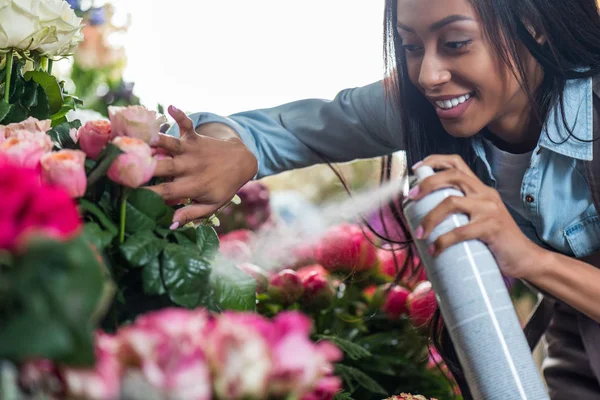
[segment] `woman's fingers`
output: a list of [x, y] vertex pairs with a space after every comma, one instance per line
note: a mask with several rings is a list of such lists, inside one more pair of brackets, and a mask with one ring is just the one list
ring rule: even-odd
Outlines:
[[153, 191], [161, 196], [166, 201], [176, 200], [189, 198], [190, 189], [190, 185], [185, 182], [185, 180], [179, 180], [175, 181], [162, 183], [154, 186], [145, 187], [148, 189]]
[[188, 223], [197, 220], [208, 217], [213, 214], [218, 210], [220, 206], [216, 204], [204, 204], [196, 203], [176, 210], [173, 219], [175, 228], [178, 227], [183, 226]]
[[183, 169], [181, 168], [180, 164], [176, 158], [164, 158], [159, 160], [158, 159], [154, 175], [156, 177], [175, 177], [179, 176], [183, 173]]
[[170, 114], [178, 125], [180, 132], [180, 137], [183, 138], [187, 135], [188, 136], [192, 136], [195, 132], [194, 126], [192, 120], [182, 111], [171, 105], [168, 110]]
[[480, 186], [485, 186], [478, 178], [464, 173], [462, 170], [451, 168], [437, 173], [425, 179], [412, 189], [409, 193], [409, 198], [416, 200], [420, 199], [430, 193], [443, 188], [455, 188], [461, 191], [467, 196], [477, 193]]
[[167, 135], [163, 134], [159, 134], [157, 142], [152, 144], [154, 146], [163, 149], [172, 156], [179, 155], [183, 153], [183, 144], [181, 140], [177, 138]]
[[413, 167], [413, 169], [423, 165], [427, 165], [434, 169], [441, 170], [452, 169], [456, 169], [461, 171], [468, 175], [476, 176], [470, 168], [465, 162], [461, 156], [453, 154], [455, 155], [433, 155], [426, 158], [421, 162], [416, 164]]
[[436, 207], [427, 214], [422, 220], [420, 226], [415, 233], [416, 239], [424, 239], [428, 237], [436, 227], [440, 224], [449, 216], [453, 214], [460, 213], [468, 215], [475, 213], [481, 203], [482, 202], [465, 197], [451, 196], [444, 200]]
[[493, 220], [487, 219], [488, 220], [473, 221], [466, 225], [460, 226], [441, 236], [430, 246], [429, 253], [434, 257], [436, 257], [449, 247], [458, 243], [470, 240], [481, 240], [488, 243], [488, 238], [495, 233], [498, 228], [497, 224], [493, 224]]

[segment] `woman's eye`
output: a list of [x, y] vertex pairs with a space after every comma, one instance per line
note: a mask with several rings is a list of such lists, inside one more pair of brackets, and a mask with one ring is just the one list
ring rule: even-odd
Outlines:
[[445, 45], [448, 48], [454, 50], [460, 49], [468, 45], [473, 41], [471, 40], [467, 40], [463, 41], [454, 41], [446, 42]]
[[423, 46], [418, 45], [414, 45], [406, 44], [404, 46], [403, 44], [403, 48], [406, 52], [413, 53], [422, 50]]

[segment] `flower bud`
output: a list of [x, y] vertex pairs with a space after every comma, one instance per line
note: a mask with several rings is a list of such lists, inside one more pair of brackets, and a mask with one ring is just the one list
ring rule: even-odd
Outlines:
[[78, 130], [77, 135], [77, 141], [82, 149], [89, 158], [96, 159], [112, 137], [111, 125], [109, 121], [101, 120], [97, 120], [93, 121], [89, 121]]
[[136, 188], [146, 183], [152, 178], [157, 162], [152, 156], [150, 146], [140, 139], [125, 137], [118, 137], [113, 140], [113, 143], [122, 150], [124, 154], [119, 155], [111, 165], [107, 173], [108, 177], [115, 182], [128, 187]]
[[407, 312], [406, 303], [407, 298], [410, 294], [409, 290], [401, 286], [395, 285], [387, 292], [387, 296], [384, 303], [382, 307], [382, 311], [387, 315], [389, 319], [397, 319]]
[[289, 305], [299, 300], [302, 296], [304, 288], [301, 279], [295, 271], [286, 268], [270, 278], [268, 293], [273, 300], [280, 303], [285, 306]]
[[72, 198], [82, 197], [85, 193], [87, 184], [87, 179], [85, 169], [85, 153], [78, 150], [62, 150], [60, 151], [47, 153], [41, 158], [42, 176], [46, 182], [64, 188]]

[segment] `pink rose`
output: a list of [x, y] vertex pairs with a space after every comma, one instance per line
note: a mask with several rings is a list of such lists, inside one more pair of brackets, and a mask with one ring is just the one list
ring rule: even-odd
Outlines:
[[108, 106], [109, 116], [114, 134], [118, 136], [125, 136], [140, 139], [149, 144], [154, 144], [158, 138], [160, 127], [166, 120], [164, 116], [159, 117], [155, 111], [151, 111], [142, 106], [119, 107]]
[[401, 281], [405, 285], [410, 288], [413, 288], [420, 282], [427, 279], [425, 268], [420, 261], [420, 259], [415, 249], [413, 252], [412, 261], [409, 261], [403, 272], [402, 269], [407, 260], [409, 251], [408, 248], [401, 248], [394, 251], [385, 248], [376, 250], [380, 261], [380, 272], [394, 280], [398, 274], [402, 271]]
[[118, 340], [113, 336], [102, 333], [97, 333], [95, 342], [96, 352], [96, 366], [92, 369], [85, 369], [65, 368], [62, 372], [63, 377], [69, 397], [84, 398], [92, 400], [118, 400], [120, 393], [123, 369], [117, 357], [119, 346]]
[[385, 301], [382, 307], [382, 311], [391, 319], [398, 319], [407, 312], [407, 307], [406, 305], [408, 296], [410, 295], [410, 291], [402, 286], [394, 285], [388, 292]]
[[87, 179], [85, 169], [85, 153], [78, 150], [59, 150], [61, 151], [47, 153], [41, 158], [42, 174], [43, 179], [47, 182], [63, 188], [74, 198], [82, 197], [86, 192]]
[[33, 117], [30, 117], [25, 120], [18, 123], [12, 123], [8, 125], [4, 126], [0, 126], [0, 142], [2, 141], [2, 137], [7, 138], [11, 136], [13, 132], [20, 131], [28, 131], [32, 133], [44, 133], [48, 132], [51, 128], [51, 120], [39, 120]]
[[335, 294], [333, 287], [329, 280], [327, 273], [321, 273], [316, 270], [303, 276], [301, 280], [303, 285], [304, 291], [302, 299], [302, 303], [306, 306], [315, 309], [322, 309], [329, 306]]
[[149, 313], [138, 318], [135, 323], [119, 330], [118, 335], [121, 344], [119, 356], [123, 365], [135, 368], [141, 368], [142, 373], [147, 382], [164, 394], [180, 399], [209, 400], [211, 395], [210, 372], [202, 344], [205, 339], [205, 331], [207, 324], [207, 314], [201, 310], [194, 311], [172, 308]]
[[301, 400], [333, 400], [336, 394], [342, 390], [342, 383], [340, 378], [336, 376], [327, 376], [319, 381], [316, 389], [312, 392], [304, 396]]
[[81, 227], [81, 220], [74, 202], [63, 189], [47, 185], [42, 182], [39, 173], [34, 170], [17, 166], [0, 157], [0, 198], [2, 202], [0, 209], [0, 249], [5, 249], [9, 251], [17, 251], [26, 240], [29, 234], [39, 233], [61, 239], [68, 239], [79, 232]]
[[151, 149], [148, 144], [139, 139], [126, 137], [118, 137], [113, 140], [113, 144], [120, 148], [125, 153], [118, 156], [116, 160], [111, 165], [107, 173], [108, 177], [113, 181], [128, 187], [136, 188], [148, 182], [152, 177], [157, 163], [151, 153]]
[[25, 130], [7, 130], [5, 132], [9, 132], [9, 136], [0, 144], [0, 153], [14, 163], [27, 168], [37, 168], [42, 157], [46, 153], [52, 151], [53, 145], [50, 137], [44, 132], [33, 132]]
[[207, 350], [214, 375], [214, 389], [219, 398], [232, 400], [252, 398], [262, 399], [266, 397], [272, 363], [270, 353], [270, 347], [264, 336], [257, 330], [253, 329], [247, 324], [241, 324], [237, 317], [224, 314], [217, 319], [207, 338]]
[[307, 317], [297, 312], [285, 312], [277, 315], [274, 320], [274, 330], [271, 340], [271, 346], [273, 354], [274, 369], [271, 378], [271, 394], [278, 395], [293, 393], [299, 396], [309, 393], [315, 389], [319, 380], [332, 372], [333, 368], [332, 362], [339, 361], [342, 357], [341, 351], [330, 342], [324, 341], [315, 344], [310, 340], [311, 320]]
[[302, 297], [303, 291], [303, 285], [301, 280], [295, 271], [289, 269], [285, 269], [272, 276], [269, 282], [268, 293], [273, 300], [280, 303], [285, 306], [289, 305], [297, 301]]
[[406, 303], [410, 316], [415, 326], [421, 328], [428, 324], [431, 320], [437, 309], [437, 301], [430, 281], [423, 281], [417, 285], [407, 298]]
[[107, 144], [113, 137], [110, 121], [97, 120], [95, 121], [90, 121], [77, 130], [77, 141], [82, 149], [89, 158], [96, 159]]
[[359, 272], [368, 270], [377, 265], [378, 261], [376, 248], [368, 240], [359, 226], [350, 224], [343, 224], [329, 229], [317, 247], [316, 254], [317, 261], [327, 269], [333, 271], [338, 270], [351, 272], [354, 271]]
[[262, 293], [266, 291], [268, 287], [269, 278], [266, 272], [260, 267], [250, 263], [241, 263], [236, 265], [238, 268], [256, 280], [256, 293]]

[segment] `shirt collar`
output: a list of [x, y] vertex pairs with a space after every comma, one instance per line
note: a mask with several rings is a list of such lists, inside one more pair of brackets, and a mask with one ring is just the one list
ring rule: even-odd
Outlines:
[[550, 112], [539, 140], [539, 145], [552, 151], [569, 157], [587, 161], [592, 160], [593, 156], [592, 150], [593, 146], [592, 140], [593, 136], [593, 106], [592, 77], [588, 78], [567, 80], [564, 92], [564, 119], [573, 133], [570, 134], [563, 121], [560, 105], [555, 105]]

